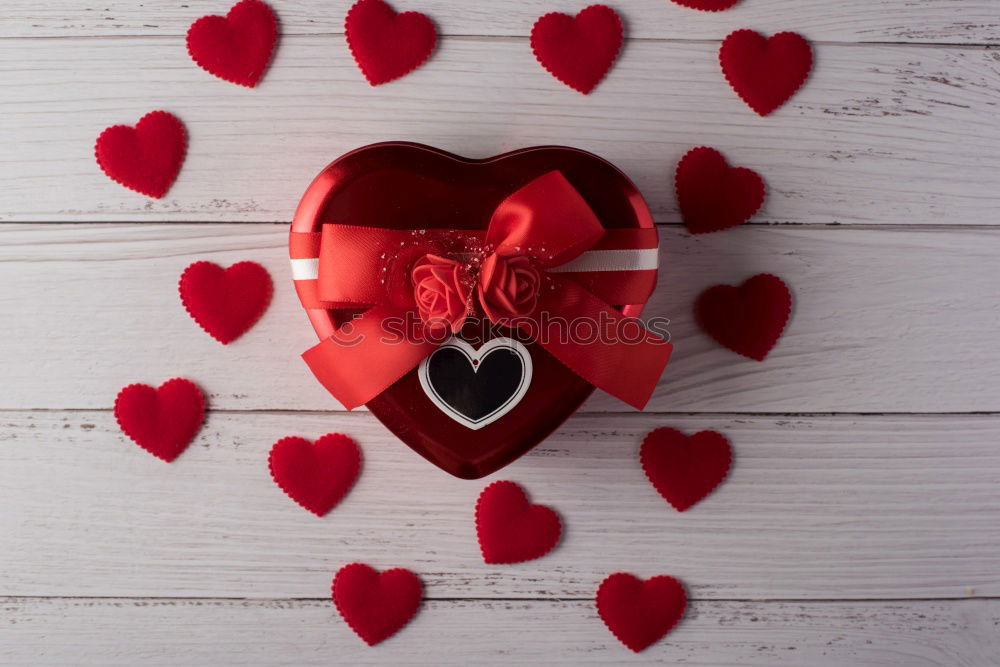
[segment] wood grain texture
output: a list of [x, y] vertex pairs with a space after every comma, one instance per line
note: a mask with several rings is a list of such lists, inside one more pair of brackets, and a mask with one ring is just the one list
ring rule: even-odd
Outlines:
[[[609, 3], [624, 15], [630, 37], [649, 39], [719, 39], [732, 30], [744, 27], [779, 30], [788, 29], [800, 30], [814, 40], [858, 42], [914, 42], [978, 44], [997, 44], [1000, 21], [993, 0], [843, 0], [835, 4], [824, 0], [745, 0], [731, 10], [718, 13], [692, 11], [665, 0], [621, 0]], [[30, 0], [6, 0], [0, 20], [0, 36], [60, 36], [183, 35], [194, 20], [207, 13], [223, 13], [232, 2], [228, 0], [159, 0], [154, 3], [137, 4], [128, 0], [49, 0], [43, 4]], [[577, 0], [504, 0], [500, 2], [468, 2], [461, 0], [396, 0], [393, 4], [398, 11], [416, 10], [430, 15], [444, 35], [527, 36], [534, 19], [550, 11], [575, 12], [585, 5]], [[345, 13], [355, 0], [271, 0], [285, 35], [342, 33]]]
[[[578, 0], [390, 0], [399, 9], [429, 13], [445, 37], [428, 65], [394, 84], [372, 89], [361, 79], [340, 34], [349, 0], [273, 0], [284, 34], [274, 66], [256, 91], [224, 84], [192, 65], [182, 37], [197, 16], [224, 11], [234, 0], [5, 0], [0, 24], [0, 498], [0, 664], [593, 664], [993, 666], [1000, 646], [1000, 413], [1000, 394], [1000, 311], [994, 266], [1000, 250], [1000, 65], [998, 0], [744, 0], [731, 11], [703, 14], [664, 0], [618, 1], [630, 38], [614, 71], [589, 98], [564, 88], [536, 65], [526, 38], [533, 20], [547, 11], [578, 11]], [[662, 226], [661, 283], [646, 315], [668, 317], [676, 354], [646, 414], [632, 413], [609, 397], [596, 396], [555, 435], [495, 478], [515, 479], [563, 515], [564, 542], [543, 560], [514, 566], [484, 566], [473, 538], [472, 505], [485, 483], [454, 480], [417, 457], [367, 413], [342, 413], [297, 356], [315, 341], [291, 288], [285, 253], [286, 225], [307, 183], [328, 161], [359, 145], [393, 139], [419, 141], [476, 158], [546, 142], [579, 146], [614, 161], [641, 187], [659, 223], [679, 222], [672, 186], [673, 165], [692, 146], [710, 145], [765, 176], [770, 195], [755, 223], [809, 223], [755, 226], [694, 238], [675, 225]], [[794, 319], [772, 357], [760, 365], [718, 348], [692, 325], [691, 302], [703, 288], [765, 271], [784, 276], [795, 293]], [[718, 41], [737, 28], [799, 31], [815, 44], [817, 68], [805, 88], [774, 116], [760, 120], [730, 91], [717, 68]], [[163, 201], [148, 200], [110, 183], [93, 163], [93, 143], [100, 130], [160, 107], [176, 113], [187, 123], [192, 148], [179, 182]], [[175, 287], [182, 268], [199, 260], [262, 262], [276, 279], [275, 301], [260, 324], [228, 348], [211, 341], [182, 311]], [[678, 515], [655, 492], [638, 469], [637, 448], [646, 431], [662, 425], [723, 431], [737, 456], [730, 480], [701, 505]], [[366, 462], [359, 484], [328, 517], [318, 520], [287, 499], [267, 476], [266, 454], [278, 437], [343, 431], [360, 439]], [[163, 464], [123, 438], [108, 410], [118, 389], [132, 381], [157, 383], [181, 374], [202, 383], [212, 408], [199, 438], [174, 464]], [[334, 569], [354, 560], [418, 570], [430, 597], [412, 627], [371, 651], [346, 628], [327, 599]], [[601, 578], [617, 570], [678, 575], [694, 600], [678, 630], [642, 656], [629, 653], [600, 625], [591, 599]], [[804, 415], [828, 413], [963, 413], [959, 414]]]
[[[732, 161], [757, 169], [769, 183], [769, 197], [757, 220], [775, 222], [901, 224], [992, 224], [1000, 199], [1000, 126], [996, 123], [1000, 53], [993, 50], [902, 46], [818, 45], [815, 75], [788, 105], [764, 120], [752, 113], [727, 86], [717, 66], [717, 43], [630, 42], [613, 74], [588, 98], [554, 81], [535, 61], [525, 39], [457, 38], [444, 41], [434, 60], [405, 79], [374, 89], [365, 83], [339, 38], [326, 35], [285, 38], [274, 66], [259, 89], [249, 90], [220, 82], [191, 64], [180, 40], [153, 38], [0, 40], [0, 86], [4, 91], [0, 137], [0, 219], [7, 221], [288, 221], [305, 187], [324, 165], [348, 150], [377, 141], [407, 139], [479, 158], [535, 144], [566, 144], [593, 151], [618, 165], [639, 184], [660, 222], [678, 222], [672, 183], [674, 164], [690, 148], [703, 144], [719, 147]], [[94, 139], [106, 125], [132, 122], [156, 107], [175, 112], [186, 122], [191, 150], [179, 180], [163, 201], [150, 200], [116, 185], [99, 172], [92, 155]]]
[[825, 603], [698, 602], [690, 606], [682, 623], [665, 639], [638, 655], [631, 654], [605, 630], [590, 601], [430, 601], [405, 630], [373, 650], [364, 646], [342, 622], [328, 601], [248, 600], [18, 599], [0, 599], [0, 612], [10, 621], [0, 624], [0, 660], [7, 664], [194, 665], [465, 664], [550, 664], [555, 658], [576, 664], [680, 664], [713, 667], [726, 665], [773, 667], [780, 665], [899, 667], [983, 667], [992, 664], [1000, 648], [996, 628], [1000, 621], [1000, 600], [898, 602], [885, 605], [861, 602]]
[[[1000, 320], [993, 261], [1000, 253], [1000, 229], [943, 230], [752, 227], [692, 238], [678, 227], [663, 228], [660, 283], [644, 315], [668, 318], [675, 353], [648, 411], [778, 412], [943, 412], [1000, 411], [1000, 349], [995, 343]], [[320, 387], [298, 356], [317, 341], [293, 292], [286, 254], [287, 227], [283, 225], [163, 225], [0, 225], [0, 305], [7, 316], [0, 320], [0, 359], [7, 381], [0, 384], [0, 408], [109, 408], [119, 388], [133, 381], [158, 383], [180, 374], [202, 383], [216, 409], [338, 409], [338, 404]], [[715, 283], [737, 283], [764, 270], [782, 276], [794, 290], [794, 315], [782, 340], [764, 363], [747, 360], [716, 345], [694, 325], [691, 305], [699, 292]], [[198, 259], [228, 265], [245, 259], [261, 262], [271, 273], [276, 286], [273, 302], [261, 321], [242, 338], [225, 348], [206, 335], [182, 309], [175, 285], [184, 267]], [[597, 393], [585, 407], [591, 411], [631, 411], [625, 404]]]
[[[0, 533], [5, 537], [0, 559], [4, 595], [56, 596], [324, 598], [334, 570], [358, 559], [380, 568], [403, 565], [419, 573], [433, 598], [589, 598], [606, 574], [622, 570], [648, 576], [665, 571], [683, 579], [694, 599], [857, 599], [1000, 596], [1000, 445], [1000, 417], [961, 416], [767, 418], [739, 416], [578, 415], [531, 453], [492, 478], [471, 482], [448, 477], [402, 445], [368, 414], [211, 413], [196, 442], [173, 464], [163, 464], [123, 438], [109, 412], [55, 412], [0, 414]], [[710, 428], [726, 434], [736, 450], [731, 477], [709, 498], [682, 515], [671, 509], [644, 478], [636, 450], [648, 430], [667, 424], [689, 432]], [[272, 443], [287, 434], [316, 438], [330, 431], [354, 436], [364, 449], [364, 472], [343, 503], [320, 520], [286, 498], [268, 476], [265, 459]], [[560, 546], [545, 558], [514, 566], [484, 565], [474, 537], [473, 510], [476, 497], [491, 479], [513, 479], [524, 485], [534, 500], [558, 509], [566, 528]]]

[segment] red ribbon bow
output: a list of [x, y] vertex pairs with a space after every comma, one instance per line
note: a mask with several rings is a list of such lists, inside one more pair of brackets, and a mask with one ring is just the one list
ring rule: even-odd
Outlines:
[[[368, 308], [350, 323], [350, 335], [334, 334], [302, 355], [320, 382], [349, 410], [364, 404], [382, 392], [426, 358], [478, 308], [495, 324], [522, 330], [584, 380], [640, 409], [646, 404], [670, 356], [671, 345], [610, 304], [643, 303], [653, 283], [610, 278], [577, 281], [560, 268], [617, 231], [626, 235], [656, 230], [606, 230], [577, 190], [558, 172], [548, 172], [516, 191], [498, 205], [485, 232], [441, 229], [399, 230], [334, 223], [323, 225], [319, 254], [318, 297], [331, 308]], [[585, 319], [609, 335], [576, 340], [574, 323]]]

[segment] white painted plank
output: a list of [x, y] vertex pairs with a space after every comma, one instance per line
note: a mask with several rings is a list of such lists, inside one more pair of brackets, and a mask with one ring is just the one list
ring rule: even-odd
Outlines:
[[[728, 11], [717, 13], [692, 11], [663, 0], [630, 0], [609, 3], [625, 16], [629, 36], [647, 39], [719, 39], [734, 28], [797, 29], [817, 40], [963, 43], [996, 43], [1000, 21], [992, 0], [843, 0], [835, 4], [824, 0], [746, 0]], [[205, 14], [224, 12], [230, 0], [168, 0], [139, 4], [125, 0], [84, 1], [76, 0], [49, 0], [43, 4], [30, 0], [6, 0], [4, 13], [0, 18], [0, 36], [183, 35], [192, 21]], [[489, 3], [465, 2], [461, 0], [396, 0], [392, 3], [398, 11], [417, 10], [432, 16], [442, 34], [526, 36], [536, 18], [550, 11], [576, 12], [586, 4], [576, 0], [510, 0]], [[343, 32], [343, 18], [354, 0], [270, 0], [280, 18], [284, 35]]]
[[[1000, 348], [996, 344], [1000, 315], [994, 260], [1000, 253], [1000, 229], [943, 230], [752, 227], [694, 238], [673, 226], [662, 230], [661, 282], [645, 314], [669, 318], [675, 352], [648, 411], [801, 412], [956, 412], [1000, 410]], [[298, 355], [317, 341], [294, 294], [286, 255], [286, 227], [277, 225], [9, 225], [0, 227], [0, 307], [0, 362], [7, 380], [0, 384], [0, 408], [109, 408], [119, 388], [133, 381], [157, 382], [184, 374], [202, 383], [217, 409], [335, 409], [339, 407], [314, 379]], [[699, 292], [717, 282], [735, 283], [764, 270], [783, 276], [795, 294], [794, 316], [785, 335], [765, 363], [748, 360], [718, 346], [696, 327], [691, 305]], [[182, 309], [175, 288], [183, 268], [196, 259], [228, 264], [243, 260], [261, 261], [277, 284], [273, 304], [258, 325], [236, 343], [223, 347], [202, 332]], [[629, 407], [605, 395], [594, 395], [589, 411], [629, 411]]]
[[691, 605], [683, 621], [670, 635], [639, 655], [632, 655], [607, 632], [589, 601], [430, 601], [401, 633], [375, 648], [366, 648], [339, 618], [329, 601], [266, 600], [7, 599], [0, 599], [0, 611], [10, 621], [0, 624], [0, 660], [7, 664], [194, 665], [467, 664], [679, 664], [705, 666], [840, 666], [983, 667], [993, 664], [1000, 647], [996, 626], [1000, 621], [1000, 603], [996, 600], [877, 603], [698, 602]]
[[[434, 597], [546, 598], [591, 597], [599, 581], [612, 571], [667, 572], [683, 579], [696, 599], [854, 599], [960, 597], [1000, 595], [1000, 416], [804, 418], [606, 416], [578, 415], [532, 453], [493, 477], [522, 482], [536, 501], [555, 506], [567, 526], [562, 544], [545, 558], [514, 566], [485, 566], [478, 553], [472, 519], [475, 498], [490, 480], [471, 482], [448, 477], [410, 451], [367, 414], [212, 413], [194, 445], [170, 466], [141, 451], [119, 433], [111, 415], [104, 411], [7, 413], [0, 416], [0, 536], [1, 594], [42, 596], [213, 597], [325, 598], [333, 571], [358, 559], [380, 568], [402, 565], [420, 573]], [[736, 448], [731, 478], [712, 496], [683, 515], [672, 510], [643, 478], [636, 451], [646, 431], [664, 424], [690, 432], [712, 427], [726, 434]], [[359, 483], [330, 515], [321, 520], [291, 503], [269, 479], [265, 458], [272, 442], [289, 434], [317, 437], [332, 430], [352, 434], [364, 447], [365, 465]]]
[[[0, 219], [8, 221], [280, 221], [289, 219], [305, 187], [323, 166], [346, 151], [373, 142], [398, 139], [418, 141], [477, 158], [536, 144], [567, 144], [590, 150], [618, 164], [637, 182], [660, 221], [678, 220], [671, 183], [674, 164], [688, 149], [701, 144], [718, 146], [735, 162], [758, 169], [769, 183], [769, 197], [758, 221], [914, 224], [992, 224], [1000, 201], [1000, 127], [996, 122], [998, 91], [997, 53], [990, 50], [920, 47], [818, 45], [816, 75], [787, 106], [765, 120], [754, 115], [728, 87], [718, 69], [716, 43], [632, 42], [611, 76], [588, 98], [560, 85], [535, 62], [525, 39], [456, 38], [445, 41], [432, 62], [405, 79], [373, 90], [365, 83], [339, 39], [331, 36], [287, 37], [272, 70], [259, 90], [248, 90], [218, 81], [190, 64], [179, 41], [149, 38], [93, 39], [33, 39], [0, 41], [1, 88]], [[156, 107], [176, 112], [187, 124], [192, 147], [179, 181], [163, 201], [148, 200], [103, 177], [93, 159], [93, 142], [104, 126], [132, 122]]]

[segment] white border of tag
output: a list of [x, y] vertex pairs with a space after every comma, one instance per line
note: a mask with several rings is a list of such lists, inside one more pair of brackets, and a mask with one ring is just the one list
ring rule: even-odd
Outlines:
[[[508, 338], [495, 338], [485, 343], [477, 350], [464, 340], [453, 336], [446, 341], [420, 363], [418, 374], [421, 386], [429, 399], [446, 415], [469, 429], [476, 430], [496, 421], [511, 411], [519, 403], [526, 393], [531, 383], [533, 367], [530, 352], [518, 341]], [[465, 355], [474, 371], [478, 373], [481, 360], [498, 347], [509, 349], [519, 357], [522, 363], [522, 371], [521, 382], [517, 390], [507, 401], [492, 412], [477, 420], [471, 420], [466, 416], [456, 411], [439, 397], [428, 378], [429, 361], [438, 351], [447, 348], [457, 349]]]

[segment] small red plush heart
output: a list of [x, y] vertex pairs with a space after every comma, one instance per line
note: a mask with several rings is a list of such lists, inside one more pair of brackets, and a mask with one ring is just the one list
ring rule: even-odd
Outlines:
[[561, 532], [561, 522], [556, 512], [547, 506], [530, 504], [524, 490], [516, 483], [509, 481], [498, 481], [487, 486], [479, 496], [475, 512], [477, 535], [484, 561], [489, 564], [510, 564], [537, 559], [552, 550], [558, 542]]
[[640, 652], [660, 639], [678, 623], [685, 611], [687, 600], [684, 588], [678, 580], [664, 575], [656, 576], [644, 581], [628, 573], [616, 573], [607, 577], [598, 588], [596, 602], [598, 614], [617, 639], [634, 652]]
[[671, 0], [679, 5], [690, 8], [705, 11], [720, 11], [728, 9], [737, 4], [741, 0]]
[[618, 57], [623, 41], [623, 27], [619, 15], [608, 6], [594, 5], [581, 10], [575, 17], [560, 13], [549, 13], [538, 19], [532, 29], [530, 39], [531, 47], [538, 61], [556, 78], [568, 86], [584, 94], [589, 94], [605, 76]]
[[202, 69], [225, 81], [248, 87], [255, 87], [265, 71], [271, 59], [278, 36], [277, 19], [271, 8], [261, 0], [243, 0], [231, 8], [225, 17], [213, 15], [202, 17], [190, 26], [187, 35], [187, 48], [190, 56]]
[[323, 516], [339, 503], [355, 482], [360, 471], [361, 461], [361, 452], [356, 442], [345, 435], [335, 433], [322, 436], [314, 443], [299, 437], [285, 437], [272, 446], [269, 457], [269, 469], [272, 477], [279, 487], [294, 501], [317, 516]]
[[337, 610], [355, 633], [370, 646], [374, 646], [395, 634], [411, 620], [418, 610], [422, 599], [422, 582], [412, 571], [401, 568], [390, 569], [381, 574], [366, 564], [355, 563], [344, 566], [335, 574], [332, 586], [332, 597]]
[[654, 430], [647, 435], [640, 448], [640, 461], [645, 474], [659, 494], [677, 510], [683, 512], [710, 494], [726, 477], [730, 468], [732, 457], [731, 446], [725, 437], [714, 431], [701, 431], [689, 437], [677, 429], [662, 427]]
[[154, 198], [162, 198], [176, 179], [185, 157], [187, 140], [184, 126], [176, 116], [164, 111], [154, 111], [141, 118], [134, 128], [124, 125], [118, 125], [107, 128], [99, 135], [95, 147], [95, 156], [99, 166], [109, 178], [125, 187]]
[[176, 378], [166, 382], [157, 388], [142, 384], [129, 385], [121, 390], [115, 400], [114, 413], [121, 430], [137, 444], [150, 453], [164, 461], [171, 462], [188, 446], [199, 430], [204, 419], [205, 405], [203, 394], [192, 381]]
[[740, 30], [730, 34], [724, 41], [720, 49], [719, 57], [724, 75], [735, 92], [759, 115], [766, 116], [781, 106], [799, 89], [809, 76], [813, 62], [811, 46], [802, 36], [792, 32], [781, 32], [768, 39], [753, 30]]
[[393, 8], [382, 0], [359, 0], [350, 8], [345, 21], [346, 37], [350, 51], [366, 79], [373, 87], [404, 76], [424, 63], [431, 55], [436, 45], [437, 35], [434, 24], [426, 15], [416, 12], [396, 13]]
[[265, 268], [254, 262], [239, 262], [225, 269], [214, 263], [203, 261], [189, 265], [182, 274], [179, 283], [180, 298], [186, 310], [204, 331], [223, 344], [228, 344], [246, 332], [261, 316], [269, 304], [272, 292], [272, 282]]
[[744, 223], [752, 217], [762, 206], [765, 194], [764, 180], [755, 171], [742, 167], [730, 167], [725, 158], [719, 151], [708, 147], [698, 147], [688, 152], [678, 164], [675, 176], [675, 185], [678, 202], [682, 217], [690, 233], [700, 234], [722, 230]]
[[699, 296], [695, 305], [695, 316], [702, 329], [723, 346], [751, 359], [762, 361], [778, 341], [789, 319], [792, 300], [790, 290], [780, 278], [770, 274], [758, 274], [739, 286], [718, 285], [710, 288]]

